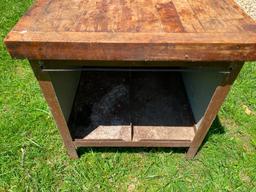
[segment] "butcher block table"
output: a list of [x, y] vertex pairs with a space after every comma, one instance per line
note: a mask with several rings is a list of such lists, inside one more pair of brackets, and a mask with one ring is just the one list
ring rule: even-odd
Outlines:
[[195, 156], [230, 89], [245, 61], [256, 60], [256, 23], [240, 9], [238, 5], [232, 0], [77, 0], [37, 0], [7, 36], [5, 42], [9, 52], [13, 58], [29, 60], [45, 98], [50, 108], [70, 157], [78, 158], [77, 149], [81, 147], [188, 147], [187, 157], [191, 159]]

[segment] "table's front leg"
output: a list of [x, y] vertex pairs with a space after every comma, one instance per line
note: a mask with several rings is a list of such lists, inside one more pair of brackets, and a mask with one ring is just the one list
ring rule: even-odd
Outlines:
[[67, 125], [66, 120], [63, 114], [59, 103], [52, 83], [49, 75], [48, 72], [44, 72], [41, 70], [40, 65], [38, 61], [30, 61], [31, 66], [38, 81], [41, 89], [50, 109], [52, 113], [58, 128], [60, 132], [63, 139], [64, 144], [67, 149], [69, 156], [74, 159], [79, 157], [78, 156], [75, 145], [74, 144]]
[[208, 132], [208, 131], [217, 115], [225, 99], [226, 98], [233, 83], [237, 77], [243, 65], [243, 62], [235, 62], [230, 64], [230, 67], [231, 71], [224, 80], [223, 83], [218, 86], [215, 91], [208, 106], [203, 118], [202, 122], [201, 122], [194, 138], [191, 144], [187, 153], [187, 159], [191, 159], [195, 156], [197, 152]]

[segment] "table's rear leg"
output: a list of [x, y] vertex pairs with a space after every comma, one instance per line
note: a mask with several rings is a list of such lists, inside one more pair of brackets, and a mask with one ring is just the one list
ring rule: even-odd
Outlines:
[[227, 76], [221, 85], [219, 85], [216, 89], [208, 106], [201, 123], [191, 144], [187, 153], [187, 157], [188, 159], [192, 159], [196, 154], [204, 139], [207, 134], [208, 131], [217, 115], [217, 114], [221, 107], [225, 99], [228, 94], [231, 87], [233, 83], [240, 71], [243, 65], [243, 61], [238, 63], [231, 63], [230, 67], [231, 69], [231, 73], [227, 75]]
[[43, 72], [40, 68], [38, 61], [30, 61], [31, 66], [38, 81], [44, 96], [52, 113], [62, 137], [64, 142], [64, 144], [67, 149], [69, 156], [74, 159], [78, 158], [78, 156], [75, 145], [74, 146], [73, 141], [68, 128], [65, 118], [63, 114], [59, 103], [52, 83], [49, 75], [48, 72]]

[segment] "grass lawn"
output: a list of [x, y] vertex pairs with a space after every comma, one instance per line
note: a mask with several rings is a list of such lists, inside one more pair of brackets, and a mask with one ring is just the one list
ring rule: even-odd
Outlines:
[[1, 38], [0, 49], [0, 191], [130, 191], [236, 191], [256, 191], [256, 63], [247, 63], [243, 69], [218, 117], [211, 129], [203, 148], [195, 159], [187, 162], [184, 157], [185, 150], [179, 149], [111, 149], [83, 149], [83, 154], [79, 160], [70, 160], [66, 154], [60, 136], [27, 61], [15, 60], [11, 59], [2, 43], [3, 39], [22, 14], [31, 4], [33, 0], [1, 0], [0, 7], [0, 34]]

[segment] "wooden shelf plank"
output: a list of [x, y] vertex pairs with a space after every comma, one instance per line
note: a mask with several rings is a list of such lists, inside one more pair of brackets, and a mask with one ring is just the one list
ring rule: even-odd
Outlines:
[[131, 126], [126, 126], [122, 125], [116, 126], [106, 126], [100, 125], [92, 131], [88, 135], [84, 136], [83, 140], [99, 140], [103, 141], [107, 140], [126, 141], [131, 141], [132, 137], [132, 135]]
[[134, 126], [133, 129], [133, 140], [134, 142], [145, 141], [153, 142], [162, 141], [192, 141], [195, 135], [195, 128], [191, 126], [192, 127], [178, 127], [150, 126]]

